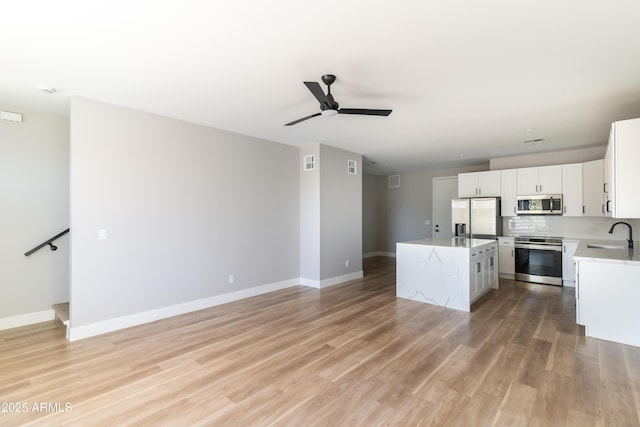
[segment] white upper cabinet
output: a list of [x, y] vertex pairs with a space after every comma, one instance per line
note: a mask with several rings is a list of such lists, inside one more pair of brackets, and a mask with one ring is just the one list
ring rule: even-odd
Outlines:
[[583, 212], [583, 178], [582, 163], [562, 165], [562, 184], [563, 206], [563, 216], [582, 216]]
[[462, 173], [458, 175], [458, 197], [477, 197], [478, 182], [477, 173]]
[[458, 175], [458, 197], [500, 197], [500, 171], [486, 171], [482, 172], [464, 173]]
[[532, 195], [538, 193], [538, 167], [533, 167], [529, 168], [521, 168], [517, 169], [517, 191], [518, 195]]
[[516, 216], [517, 198], [517, 170], [515, 169], [500, 170], [501, 184], [501, 216], [506, 217]]
[[607, 204], [607, 212], [616, 218], [640, 218], [640, 197], [638, 197], [638, 186], [640, 182], [640, 168], [638, 164], [640, 157], [640, 118], [614, 122], [612, 126], [607, 154], [605, 158], [608, 162], [606, 186], [608, 199]]
[[521, 168], [517, 170], [517, 191], [518, 195], [551, 194], [562, 194], [562, 165], [525, 168]]
[[595, 161], [585, 162], [582, 165], [582, 188], [583, 210], [583, 215], [592, 217], [604, 215], [604, 206], [603, 197], [607, 197], [604, 193], [604, 159], [594, 160]]

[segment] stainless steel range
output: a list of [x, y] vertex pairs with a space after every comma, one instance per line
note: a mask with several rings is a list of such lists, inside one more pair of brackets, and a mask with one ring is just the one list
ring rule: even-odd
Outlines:
[[514, 237], [515, 257], [515, 279], [530, 282], [562, 286], [562, 237], [527, 236]]

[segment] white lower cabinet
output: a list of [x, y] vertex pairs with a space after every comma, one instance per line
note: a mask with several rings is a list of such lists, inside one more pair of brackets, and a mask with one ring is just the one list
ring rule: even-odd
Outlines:
[[635, 346], [640, 346], [640, 311], [637, 307], [640, 296], [640, 287], [637, 279], [640, 275], [640, 265], [627, 263], [622, 261], [614, 262], [578, 258], [576, 264], [577, 268], [576, 291], [576, 309], [577, 323], [585, 326], [585, 336], [612, 341]]
[[480, 292], [482, 287], [482, 261], [481, 256], [477, 253], [473, 254], [473, 252], [471, 256], [470, 267], [470, 280], [469, 284], [470, 288], [470, 301], [473, 302], [480, 296]]
[[470, 258], [470, 267], [469, 271], [470, 277], [470, 299], [472, 303], [491, 289], [498, 289], [498, 282], [497, 267], [498, 262], [497, 243], [478, 248], [471, 251]]
[[578, 247], [579, 241], [575, 240], [563, 240], [562, 257], [562, 272], [563, 286], [571, 287], [575, 287], [575, 266], [573, 257]]
[[515, 276], [515, 260], [514, 237], [498, 237], [499, 243], [499, 276], [501, 277], [513, 279]]

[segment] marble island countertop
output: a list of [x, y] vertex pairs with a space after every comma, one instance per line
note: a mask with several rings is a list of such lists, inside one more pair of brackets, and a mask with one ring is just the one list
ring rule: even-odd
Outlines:
[[[574, 258], [591, 261], [598, 262], [634, 264], [640, 265], [640, 248], [628, 249], [626, 240], [607, 240], [585, 239], [581, 239], [577, 249], [575, 253]], [[609, 249], [588, 247], [592, 245], [622, 246], [622, 249]]]
[[401, 244], [406, 244], [430, 246], [445, 247], [453, 248], [456, 247], [471, 249], [491, 243], [497, 243], [497, 240], [483, 239], [475, 239], [454, 237], [452, 238], [444, 238], [422, 239], [404, 242], [398, 242]]

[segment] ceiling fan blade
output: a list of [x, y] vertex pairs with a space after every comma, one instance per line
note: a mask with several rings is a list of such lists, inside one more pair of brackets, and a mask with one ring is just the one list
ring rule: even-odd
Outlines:
[[289, 123], [285, 124], [285, 126], [289, 126], [294, 125], [301, 122], [317, 116], [321, 115], [321, 113], [316, 113], [300, 119], [299, 119]]
[[318, 82], [304, 82], [304, 83], [310, 91], [320, 103], [321, 105], [325, 105], [326, 107], [331, 108], [331, 105], [327, 97]]
[[378, 109], [362, 109], [346, 108], [342, 108], [338, 110], [338, 114], [345, 114], [364, 115], [387, 116], [392, 112], [392, 110]]

